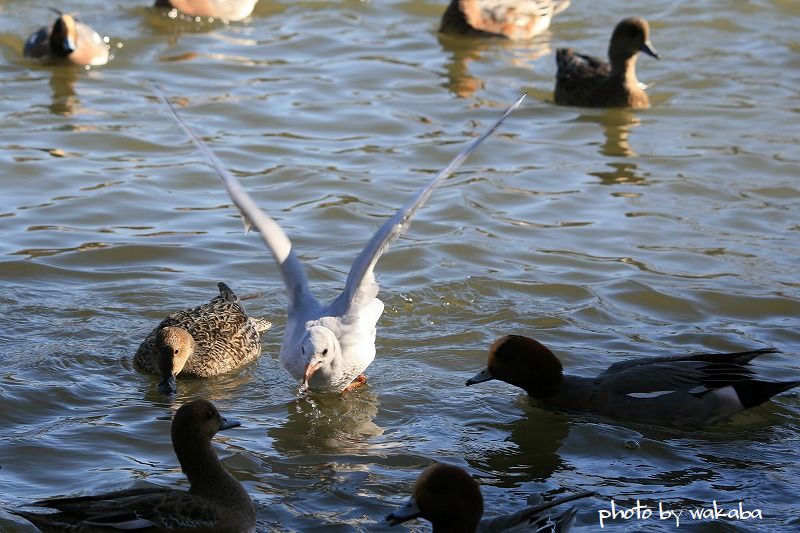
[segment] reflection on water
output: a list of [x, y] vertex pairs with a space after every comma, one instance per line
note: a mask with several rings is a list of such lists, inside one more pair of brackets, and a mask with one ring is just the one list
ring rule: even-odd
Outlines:
[[611, 109], [598, 113], [586, 113], [577, 118], [577, 122], [597, 123], [602, 127], [605, 137], [605, 141], [600, 150], [601, 155], [611, 157], [634, 157], [638, 154], [631, 148], [628, 138], [631, 130], [639, 125], [641, 121], [635, 112], [624, 109]]
[[[506, 473], [497, 482], [498, 486], [514, 486], [522, 480], [530, 480], [543, 481], [551, 477], [553, 473], [563, 467], [563, 460], [557, 452], [568, 435], [570, 424], [569, 417], [560, 413], [545, 411], [532, 406], [527, 406], [523, 417], [510, 423], [485, 423], [476, 428], [481, 435], [497, 434], [503, 439], [481, 444], [480, 448], [466, 456], [467, 461], [472, 467], [482, 471], [498, 471]], [[521, 401], [529, 402], [527, 398]]]
[[[539, 58], [550, 53], [548, 33], [538, 35], [535, 39], [525, 42], [518, 42], [497, 38], [479, 38], [438, 33], [437, 38], [442, 50], [450, 55], [446, 64], [447, 72], [447, 82], [443, 85], [454, 94], [462, 98], [470, 98], [475, 92], [484, 88], [485, 84], [484, 80], [471, 74], [469, 66], [471, 62], [478, 62], [487, 60], [484, 56], [489, 55], [488, 60], [497, 60], [505, 61], [512, 65], [528, 68], [532, 68], [533, 62]], [[497, 50], [508, 52], [498, 58]]]
[[636, 173], [637, 167], [635, 163], [631, 162], [613, 162], [606, 165], [613, 170], [598, 172], [589, 172], [589, 174], [599, 178], [601, 184], [606, 185], [631, 184], [641, 184], [645, 182], [645, 178]]
[[287, 404], [288, 418], [283, 426], [270, 429], [268, 433], [274, 440], [274, 446], [277, 451], [287, 456], [302, 454], [351, 453], [369, 449], [368, 439], [382, 435], [385, 430], [372, 422], [378, 414], [379, 403], [376, 395], [368, 390], [358, 390], [342, 398], [338, 393], [314, 394], [303, 396]]
[[82, 72], [78, 68], [66, 66], [63, 67], [59, 66], [51, 69], [50, 85], [52, 92], [52, 102], [49, 108], [52, 113], [58, 115], [69, 116], [81, 111], [80, 101], [75, 90], [75, 84]]

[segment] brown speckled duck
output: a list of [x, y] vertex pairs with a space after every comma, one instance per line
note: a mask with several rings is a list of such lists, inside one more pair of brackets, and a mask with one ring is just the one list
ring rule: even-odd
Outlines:
[[477, 482], [462, 468], [442, 463], [434, 463], [421, 473], [414, 485], [412, 495], [403, 507], [386, 516], [386, 520], [393, 526], [415, 518], [424, 518], [432, 523], [434, 533], [456, 532], [460, 533], [505, 531], [526, 521], [526, 529], [543, 533], [566, 533], [574, 521], [575, 509], [571, 508], [558, 515], [550, 514], [548, 510], [556, 506], [594, 494], [587, 492], [560, 498], [538, 505], [527, 507], [512, 514], [483, 519], [483, 499]]
[[224, 532], [254, 532], [256, 523], [255, 508], [246, 490], [223, 466], [211, 445], [211, 439], [219, 431], [239, 426], [239, 422], [223, 418], [213, 404], [205, 400], [198, 400], [182, 405], [173, 418], [171, 436], [175, 453], [190, 484], [188, 491], [159, 487], [123, 490], [99, 495], [50, 499], [36, 502], [32, 505], [59, 511], [54, 513], [39, 513], [15, 510], [14, 513], [27, 519], [45, 533], [120, 531], [172, 531], [201, 533]]
[[643, 52], [657, 59], [660, 58], [650, 41], [648, 24], [643, 18], [626, 18], [617, 24], [611, 38], [608, 52], [610, 63], [605, 62], [598, 58], [577, 53], [570, 48], [561, 48], [556, 51], [557, 75], [555, 90], [555, 100], [556, 104], [591, 107], [619, 107], [642, 108], [649, 107], [649, 99], [645, 91], [645, 85], [640, 83], [636, 76], [635, 68], [638, 52]]
[[442, 18], [440, 32], [460, 34], [476, 37], [502, 37], [514, 40], [528, 40], [548, 29], [553, 17], [568, 7], [571, 0], [451, 0]]
[[218, 285], [220, 293], [208, 303], [171, 314], [152, 330], [138, 348], [133, 360], [135, 367], [143, 371], [160, 375], [159, 391], [164, 394], [174, 394], [176, 390], [176, 377], [179, 373], [203, 378], [222, 374], [244, 365], [256, 359], [261, 353], [260, 334], [272, 327], [269, 321], [248, 316], [233, 291], [221, 281]]
[[59, 15], [51, 27], [43, 27], [28, 37], [25, 43], [23, 52], [25, 56], [48, 62], [62, 62], [85, 66], [97, 66], [106, 64], [109, 59], [109, 48], [98, 33], [88, 26], [79, 22], [71, 15], [54, 10]]
[[250, 15], [254, 9], [257, 0], [155, 0], [155, 7], [170, 9], [175, 9], [185, 15], [196, 17], [210, 17], [233, 21], [238, 21], [244, 19]]
[[567, 411], [596, 412], [626, 420], [681, 427], [703, 427], [768, 401], [772, 396], [800, 385], [800, 381], [777, 382], [759, 379], [748, 363], [759, 356], [778, 351], [770, 348], [733, 353], [710, 353], [681, 356], [646, 357], [617, 362], [595, 377], [582, 377], [564, 374], [559, 359], [547, 347], [532, 339], [517, 335], [509, 335], [496, 340], [489, 351], [487, 368], [465, 383], [469, 385], [497, 379], [521, 388], [542, 405]]

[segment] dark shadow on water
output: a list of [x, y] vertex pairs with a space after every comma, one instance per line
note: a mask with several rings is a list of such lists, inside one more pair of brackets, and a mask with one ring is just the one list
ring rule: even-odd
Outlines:
[[481, 423], [479, 427], [483, 436], [475, 441], [481, 446], [465, 458], [472, 468], [504, 473], [503, 478], [498, 479], [495, 485], [499, 487], [512, 487], [517, 485], [521, 479], [525, 481], [544, 481], [551, 477], [554, 472], [563, 468], [563, 460], [557, 452], [568, 435], [570, 424], [569, 417], [563, 414], [547, 411], [532, 406], [526, 409], [527, 416], [509, 423]]

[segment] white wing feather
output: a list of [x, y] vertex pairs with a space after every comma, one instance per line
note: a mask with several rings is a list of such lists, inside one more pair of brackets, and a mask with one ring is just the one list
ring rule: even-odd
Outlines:
[[410, 200], [379, 228], [355, 260], [351, 268], [342, 294], [332, 302], [327, 311], [328, 314], [339, 316], [347, 315], [361, 285], [366, 281], [373, 281], [372, 272], [375, 265], [383, 253], [393, 240], [406, 230], [419, 207], [424, 203], [438, 184], [458, 169], [461, 165], [505, 120], [521, 103], [527, 95], [523, 94], [517, 101], [513, 103], [497, 121], [484, 133], [479, 137], [475, 139], [464, 149], [442, 170], [415, 194]]
[[208, 160], [221, 179], [232, 200], [239, 210], [244, 220], [246, 231], [249, 226], [254, 226], [260, 234], [262, 239], [274, 256], [282, 275], [289, 297], [289, 313], [299, 304], [319, 306], [309, 289], [307, 278], [303, 267], [293, 250], [291, 241], [276, 221], [264, 213], [240, 184], [239, 180], [229, 173], [217, 157], [206, 144], [179, 116], [158, 85], [152, 84], [156, 95], [169, 111], [177, 122], [192, 140], [199, 150]]

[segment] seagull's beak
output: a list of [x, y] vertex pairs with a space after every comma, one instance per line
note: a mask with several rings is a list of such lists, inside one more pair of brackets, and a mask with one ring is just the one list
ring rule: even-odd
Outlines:
[[397, 525], [406, 521], [419, 517], [421, 512], [414, 497], [410, 497], [409, 499], [403, 507], [393, 512], [385, 517], [385, 520], [389, 522], [391, 526]]
[[471, 378], [466, 381], [466, 385], [468, 386], [476, 384], [495, 379], [491, 374], [487, 368], [486, 368]]
[[659, 55], [656, 51], [651, 42], [649, 40], [644, 43], [640, 49], [643, 52], [657, 59], [661, 59]]
[[301, 387], [304, 391], [309, 388], [309, 381], [313, 374], [323, 365], [320, 361], [315, 363], [309, 363], [306, 367], [304, 375], [304, 379]]

